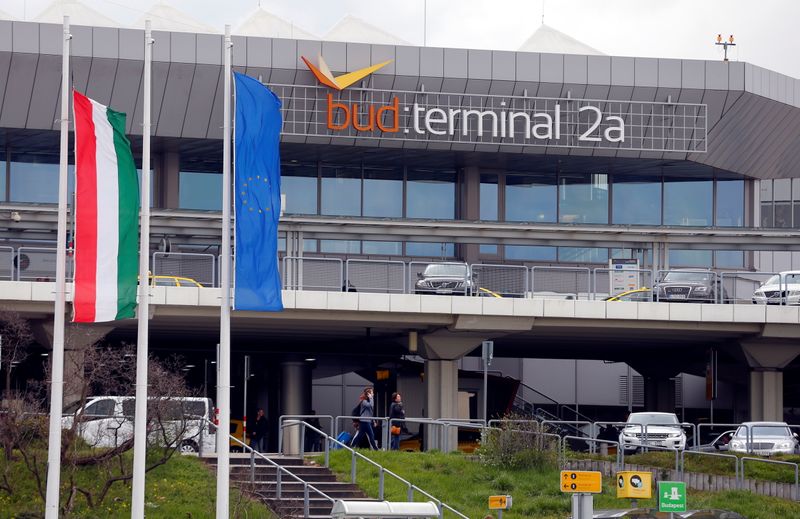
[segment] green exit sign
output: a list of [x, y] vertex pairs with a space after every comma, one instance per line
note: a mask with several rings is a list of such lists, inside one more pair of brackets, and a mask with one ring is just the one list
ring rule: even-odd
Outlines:
[[663, 481], [658, 483], [658, 512], [687, 512], [687, 504], [686, 485], [682, 482], [671, 482]]

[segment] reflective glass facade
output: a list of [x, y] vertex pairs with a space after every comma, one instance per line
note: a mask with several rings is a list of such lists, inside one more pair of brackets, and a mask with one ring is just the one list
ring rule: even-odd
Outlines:
[[455, 209], [456, 177], [455, 172], [417, 169], [408, 171], [406, 187], [406, 218], [441, 219], [446, 220], [456, 218]]
[[613, 189], [612, 222], [616, 224], [637, 225], [661, 225], [662, 208], [662, 185], [660, 180], [654, 181], [652, 177], [619, 175], [613, 178]]
[[505, 179], [505, 220], [516, 222], [536, 222], [551, 223], [556, 221], [557, 201], [556, 179], [551, 174], [506, 174]]
[[608, 196], [609, 190], [607, 174], [563, 174], [559, 176], [559, 223], [587, 224], [608, 224]]
[[773, 228], [800, 228], [800, 178], [790, 179], [760, 180], [760, 223], [762, 227]]
[[663, 225], [686, 226], [697, 226], [701, 227], [713, 225], [713, 182], [709, 180], [695, 180], [690, 177], [666, 177], [664, 181], [664, 202]]
[[179, 206], [181, 209], [202, 210], [208, 210], [221, 211], [221, 205], [222, 175], [217, 173], [186, 171], [179, 172]]

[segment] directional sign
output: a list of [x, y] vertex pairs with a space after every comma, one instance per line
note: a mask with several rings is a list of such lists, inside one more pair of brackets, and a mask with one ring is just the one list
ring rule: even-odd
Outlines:
[[652, 473], [648, 471], [621, 471], [617, 473], [617, 498], [648, 499], [652, 497]]
[[687, 512], [687, 502], [686, 487], [685, 483], [679, 482], [674, 482], [662, 481], [658, 483], [658, 512]]
[[602, 493], [602, 476], [600, 472], [592, 471], [561, 471], [560, 476], [560, 483], [561, 491], [567, 493]]
[[506, 510], [512, 508], [512, 496], [508, 495], [497, 495], [495, 496], [489, 496], [488, 505], [489, 510]]

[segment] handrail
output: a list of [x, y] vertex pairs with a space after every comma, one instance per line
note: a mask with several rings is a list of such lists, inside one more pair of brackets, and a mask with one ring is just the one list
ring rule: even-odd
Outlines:
[[800, 466], [796, 463], [784, 461], [749, 457], [740, 457], [741, 469], [741, 478], [742, 486], [744, 486], [745, 474], [745, 461], [750, 461], [775, 464], [782, 465], [793, 466], [795, 474], [795, 494], [791, 497], [795, 500], [800, 500]]
[[[335, 427], [334, 422], [334, 417], [331, 415], [292, 414], [288, 415], [281, 415], [279, 418], [279, 424], [283, 423], [285, 419], [302, 419], [309, 418], [326, 419], [330, 421], [330, 430], [333, 431]], [[283, 428], [279, 426], [278, 437], [278, 441], [279, 445], [282, 445]], [[304, 438], [301, 440], [305, 446]]]
[[[295, 426], [299, 425], [323, 436], [325, 440], [325, 448], [327, 454], [331, 443], [337, 444], [351, 453], [351, 483], [356, 483], [356, 459], [360, 459], [377, 468], [379, 472], [379, 499], [383, 500], [385, 488], [384, 486], [385, 478], [387, 474], [408, 487], [407, 497], [411, 502], [413, 499], [413, 493], [416, 491], [435, 502], [439, 510], [439, 517], [442, 518], [445, 508], [463, 519], [469, 519], [468, 517], [397, 474], [393, 472], [341, 442], [313, 426], [303, 421], [291, 420], [286, 420], [280, 427]], [[329, 467], [329, 461], [326, 455], [326, 467]], [[304, 455], [303, 447], [301, 444], [301, 454]], [[282, 445], [279, 445], [279, 450], [282, 450]]]
[[[237, 438], [229, 434], [229, 441], [232, 440], [245, 449], [250, 451], [250, 485], [254, 484], [255, 480], [255, 457], [257, 456], [265, 461], [276, 469], [276, 499], [281, 499], [282, 489], [282, 479], [281, 474], [285, 473], [298, 482], [303, 484], [304, 492], [304, 517], [310, 516], [309, 495], [309, 490], [313, 490], [323, 498], [328, 500], [333, 504], [336, 500], [326, 494], [279, 464], [260, 453]], [[219, 432], [218, 425], [207, 419], [203, 420], [212, 426]]]

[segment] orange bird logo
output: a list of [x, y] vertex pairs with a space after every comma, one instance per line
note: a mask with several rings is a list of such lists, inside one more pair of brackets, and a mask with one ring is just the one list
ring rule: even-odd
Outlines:
[[300, 57], [319, 82], [335, 90], [342, 90], [382, 68], [394, 60], [389, 60], [361, 69], [334, 77], [321, 55], [318, 59], [319, 67], [315, 66], [306, 58], [302, 56]]

